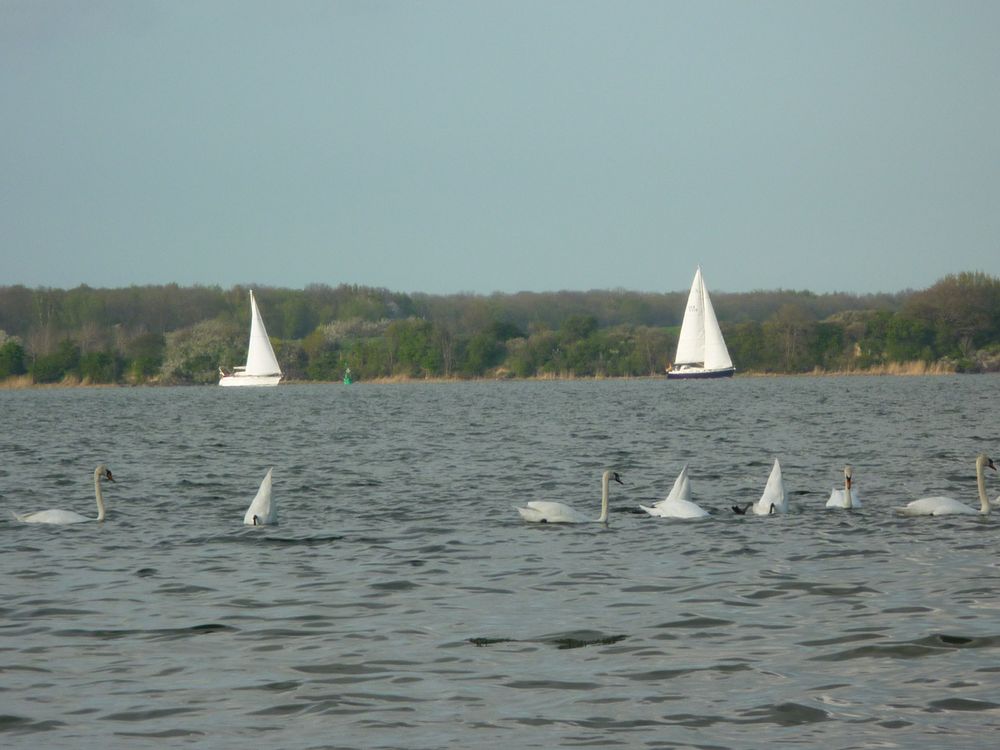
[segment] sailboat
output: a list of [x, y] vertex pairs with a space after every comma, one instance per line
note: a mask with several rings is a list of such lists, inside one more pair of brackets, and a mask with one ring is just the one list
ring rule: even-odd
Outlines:
[[703, 279], [701, 267], [697, 266], [682, 323], [677, 350], [673, 366], [667, 370], [667, 377], [673, 379], [686, 379], [731, 377], [735, 371]]
[[220, 367], [219, 386], [276, 386], [282, 378], [282, 374], [251, 289], [250, 294], [251, 316], [251, 327], [246, 365], [242, 367], [235, 367], [232, 373], [227, 373]]

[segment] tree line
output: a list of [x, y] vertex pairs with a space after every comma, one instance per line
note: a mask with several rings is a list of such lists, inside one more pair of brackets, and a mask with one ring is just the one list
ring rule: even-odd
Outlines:
[[[643, 293], [620, 290], [479, 295], [413, 295], [354, 285], [311, 285], [301, 290], [255, 287], [255, 294], [286, 379], [313, 381], [339, 380], [348, 366], [356, 378], [448, 378], [640, 376], [663, 374], [673, 356], [688, 292]], [[0, 287], [0, 379], [18, 377], [37, 383], [199, 384], [216, 382], [219, 365], [230, 367], [245, 361], [249, 326], [248, 288], [163, 285], [113, 289]], [[946, 276], [928, 289], [880, 295], [828, 294], [784, 290], [713, 294], [713, 302], [737, 372], [789, 373], [878, 369], [895, 364], [916, 363], [956, 372], [1000, 371], [1000, 279], [977, 271]]]

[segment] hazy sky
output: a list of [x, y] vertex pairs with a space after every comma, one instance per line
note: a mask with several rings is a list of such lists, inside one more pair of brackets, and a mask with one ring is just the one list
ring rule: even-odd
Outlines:
[[72, 287], [167, 283], [219, 285], [250, 283], [299, 288], [311, 283], [378, 285], [395, 291], [436, 293], [617, 288], [648, 291], [685, 290], [699, 262], [712, 290], [797, 289], [864, 292], [925, 288], [947, 273], [969, 270], [1000, 274], [1000, 1], [712, 2], [545, 0], [442, 1], [0, 0], [0, 285]]

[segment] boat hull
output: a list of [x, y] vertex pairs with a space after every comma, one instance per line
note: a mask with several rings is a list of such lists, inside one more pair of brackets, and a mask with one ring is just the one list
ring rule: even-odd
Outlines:
[[277, 386], [283, 375], [266, 375], [268, 376], [235, 374], [236, 375], [226, 375], [220, 378], [219, 385], [225, 387], [258, 387]]
[[719, 370], [706, 370], [698, 368], [693, 368], [689, 369], [672, 371], [666, 373], [668, 379], [714, 379], [732, 377], [735, 372], [735, 368], [730, 368]]

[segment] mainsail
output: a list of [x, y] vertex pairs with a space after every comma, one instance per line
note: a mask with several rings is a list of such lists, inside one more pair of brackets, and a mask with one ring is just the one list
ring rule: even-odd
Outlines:
[[281, 375], [281, 371], [258, 308], [252, 290], [250, 294], [252, 318], [247, 359], [245, 373], [252, 376], [260, 376]]

